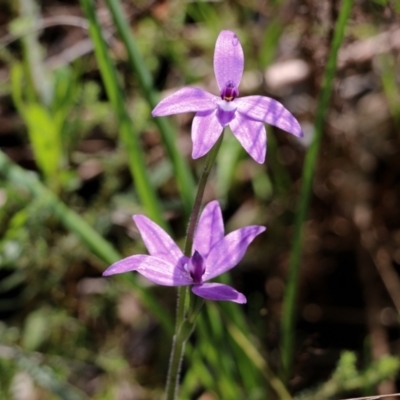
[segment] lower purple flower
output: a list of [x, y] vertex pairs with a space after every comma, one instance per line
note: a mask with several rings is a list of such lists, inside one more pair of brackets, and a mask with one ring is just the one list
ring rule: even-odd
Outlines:
[[266, 228], [262, 226], [248, 226], [232, 232], [225, 236], [221, 210], [217, 201], [212, 201], [205, 207], [200, 217], [194, 238], [192, 256], [187, 258], [167, 233], [159, 226], [143, 215], [137, 215], [133, 217], [148, 251], [151, 255], [134, 255], [121, 260], [110, 266], [102, 275], [107, 276], [132, 271], [136, 271], [154, 283], [166, 286], [181, 286], [192, 285], [192, 292], [197, 295], [206, 299], [221, 301], [230, 301], [238, 303], [246, 303], [246, 296], [227, 285], [216, 283], [204, 283], [231, 269], [238, 264], [243, 257], [249, 245], [257, 235], [263, 232]]

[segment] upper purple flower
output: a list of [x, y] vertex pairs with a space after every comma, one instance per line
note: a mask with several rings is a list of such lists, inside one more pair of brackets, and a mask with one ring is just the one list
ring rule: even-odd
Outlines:
[[265, 162], [266, 148], [266, 134], [264, 123], [276, 126], [299, 137], [303, 136], [301, 126], [293, 115], [280, 103], [270, 98], [263, 96], [251, 96], [238, 98], [239, 92], [238, 88], [242, 77], [244, 65], [244, 57], [242, 48], [238, 38], [233, 32], [224, 30], [219, 35], [216, 43], [214, 55], [214, 69], [216, 78], [220, 91], [220, 97], [214, 95], [199, 88], [191, 87], [184, 87], [161, 101], [152, 112], [152, 116], [163, 116], [187, 112], [196, 112], [192, 126], [192, 136], [193, 146], [192, 157], [196, 159], [206, 154], [212, 147], [218, 139], [224, 127], [229, 125], [233, 133], [244, 148], [256, 162], [261, 163]]
[[103, 274], [105, 276], [132, 271], [138, 272], [156, 284], [168, 286], [181, 286], [192, 285], [192, 292], [205, 299], [230, 301], [238, 303], [245, 303], [246, 299], [244, 295], [238, 292], [230, 286], [218, 283], [203, 283], [206, 281], [216, 277], [236, 266], [243, 257], [248, 246], [256, 236], [264, 231], [266, 227], [258, 226], [249, 226], [236, 230], [225, 236], [221, 210], [217, 201], [212, 201], [205, 207], [200, 217], [194, 238], [192, 256], [187, 258], [167, 233], [159, 226], [143, 215], [137, 215], [133, 217], [148, 251], [151, 255], [134, 255], [121, 260], [110, 266]]

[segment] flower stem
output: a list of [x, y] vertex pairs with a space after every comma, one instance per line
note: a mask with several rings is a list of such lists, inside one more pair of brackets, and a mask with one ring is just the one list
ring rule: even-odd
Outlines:
[[[202, 304], [192, 300], [189, 305], [187, 300], [188, 286], [178, 287], [176, 320], [175, 331], [170, 358], [165, 393], [165, 400], [174, 400], [178, 398], [180, 371], [186, 342], [192, 333], [194, 328], [195, 318], [200, 310]], [[184, 254], [189, 257], [191, 254], [195, 231], [201, 208], [204, 192], [209, 175], [214, 164], [223, 139], [224, 132], [220, 137], [208, 154], [206, 158], [205, 166], [199, 181], [198, 187], [191, 214], [189, 220], [184, 249]]]
[[220, 137], [208, 154], [206, 160], [205, 166], [199, 181], [198, 187], [192, 211], [190, 217], [186, 236], [186, 240], [184, 250], [184, 254], [189, 257], [191, 254], [194, 235], [199, 215], [205, 188], [209, 175], [214, 164], [222, 142], [224, 134], [223, 131]]

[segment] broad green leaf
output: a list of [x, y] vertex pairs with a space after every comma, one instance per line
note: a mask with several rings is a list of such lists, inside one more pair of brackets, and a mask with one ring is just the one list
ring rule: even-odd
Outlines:
[[38, 104], [30, 104], [25, 106], [24, 113], [25, 121], [27, 125], [29, 135], [33, 148], [36, 161], [42, 171], [46, 177], [54, 177], [58, 172], [62, 159], [62, 151], [60, 137], [60, 133], [57, 124], [47, 111], [43, 107]]
[[17, 63], [12, 66], [11, 72], [12, 90], [13, 101], [15, 105], [26, 124], [35, 159], [40, 169], [48, 180], [55, 181], [57, 177], [63, 157], [61, 138], [61, 127], [63, 122], [57, 121], [49, 111], [43, 106], [38, 103], [25, 99], [23, 86], [24, 82], [23, 69], [21, 65]]

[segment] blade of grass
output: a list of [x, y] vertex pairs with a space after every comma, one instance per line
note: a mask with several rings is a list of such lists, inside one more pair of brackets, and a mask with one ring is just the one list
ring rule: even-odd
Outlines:
[[263, 46], [260, 52], [259, 61], [262, 67], [265, 68], [269, 66], [272, 62], [275, 56], [276, 51], [280, 36], [283, 30], [284, 25], [279, 15], [274, 17], [268, 25], [263, 38]]
[[283, 370], [282, 375], [284, 380], [287, 380], [290, 374], [293, 358], [297, 294], [298, 288], [299, 269], [302, 250], [302, 232], [303, 224], [307, 216], [311, 195], [315, 167], [322, 137], [323, 129], [331, 95], [333, 79], [335, 77], [337, 65], [337, 54], [343, 40], [346, 26], [352, 8], [353, 0], [343, 0], [335, 28], [328, 59], [324, 73], [321, 91], [315, 118], [315, 135], [306, 155], [302, 176], [302, 184], [295, 224], [294, 236], [292, 244], [287, 287], [285, 291], [282, 324], [282, 337], [281, 346]]
[[278, 154], [277, 152], [278, 148], [278, 144], [276, 138], [273, 134], [271, 127], [267, 126], [268, 142], [268, 155], [269, 163], [271, 167], [271, 180], [273, 181], [274, 191], [280, 195], [284, 195], [287, 194], [289, 189], [293, 183], [288, 171], [286, 167], [278, 161]]
[[[25, 121], [36, 162], [46, 178], [46, 184], [58, 193], [60, 187], [59, 172], [63, 162], [63, 153], [60, 126], [55, 122], [54, 114], [50, 111], [54, 96], [54, 90], [50, 74], [44, 65], [41, 46], [39, 42], [39, 33], [38, 29], [40, 17], [38, 5], [35, 0], [18, 0], [20, 16], [14, 23], [17, 31], [26, 30], [27, 26], [34, 31], [30, 34], [22, 37], [23, 51], [23, 66], [18, 63], [12, 64], [12, 94], [19, 112]], [[23, 100], [22, 92], [27, 94]], [[15, 99], [19, 95], [19, 100]]]
[[[42, 104], [34, 100], [23, 100], [23, 88], [27, 86], [24, 80], [24, 71], [22, 67], [19, 63], [14, 63], [11, 69], [11, 79], [12, 97], [15, 105], [21, 117], [24, 119], [36, 162], [46, 179], [46, 183], [56, 192], [59, 188], [59, 173], [62, 163], [63, 155], [61, 139], [61, 133], [52, 113]], [[30, 64], [29, 60], [25, 61]]]
[[[131, 67], [136, 73], [138, 82], [142, 90], [143, 95], [152, 109], [157, 105], [157, 97], [153, 87], [152, 78], [139, 52], [133, 35], [124, 14], [119, 1], [117, 0], [106, 0], [105, 2], [110, 11], [119, 35], [125, 45], [129, 61]], [[176, 145], [176, 136], [166, 118], [155, 118], [154, 120], [160, 130], [161, 136], [169, 157], [172, 161], [178, 186], [181, 194], [184, 207], [186, 214], [189, 215], [191, 211], [194, 199], [195, 189], [194, 179], [186, 162], [180, 153]]]
[[52, 101], [53, 93], [52, 85], [41, 56], [42, 51], [38, 40], [39, 32], [37, 31], [40, 17], [38, 7], [34, 0], [19, 0], [20, 15], [22, 19], [20, 25], [21, 29], [26, 30], [27, 26], [32, 30], [30, 34], [22, 37], [26, 62], [32, 82], [41, 104], [45, 105], [49, 107]]
[[[214, 308], [208, 306], [199, 317], [197, 325], [197, 334], [200, 342], [196, 345], [199, 349], [204, 360], [210, 365], [210, 369], [214, 370], [216, 375], [214, 380], [212, 389], [227, 398], [237, 398], [240, 391], [240, 383], [233, 377], [232, 370], [227, 363], [227, 358], [231, 358], [231, 354], [226, 351], [226, 341], [224, 338], [225, 329], [221, 324], [217, 323], [218, 317], [218, 311]], [[206, 323], [208, 319], [209, 324]]]
[[[292, 398], [282, 382], [273, 372], [270, 368], [267, 362], [260, 353], [255, 345], [250, 341], [251, 334], [248, 329], [242, 313], [234, 315], [230, 314], [224, 311], [230, 311], [228, 307], [224, 307], [223, 312], [221, 312], [222, 306], [228, 305], [228, 303], [222, 303], [217, 305], [214, 303], [208, 303], [207, 308], [213, 311], [215, 317], [209, 320], [213, 324], [222, 324], [222, 330], [227, 331], [233, 343], [237, 348], [233, 350], [238, 354], [238, 350], [243, 356], [239, 356], [241, 365], [239, 371], [245, 367], [251, 371], [256, 368], [260, 377], [256, 376], [259, 381], [257, 386], [263, 387], [266, 384], [260, 379], [261, 375], [267, 382], [271, 389], [276, 392], [280, 399], [289, 400]], [[219, 319], [215, 315], [219, 313]], [[242, 375], [244, 379], [246, 377]]]
[[383, 89], [388, 102], [389, 108], [394, 122], [396, 127], [400, 127], [400, 93], [397, 82], [396, 71], [396, 61], [392, 54], [388, 53], [389, 54], [384, 54], [378, 57], [378, 64], [381, 71], [380, 77], [381, 77]]
[[162, 216], [160, 204], [154, 189], [151, 185], [148, 175], [142, 150], [140, 144], [138, 134], [135, 130], [132, 122], [126, 109], [122, 92], [117, 76], [117, 73], [110, 56], [108, 52], [108, 47], [102, 35], [102, 31], [95, 11], [96, 9], [95, 4], [93, 0], [81, 0], [81, 4], [89, 21], [89, 32], [93, 42], [97, 61], [107, 94], [119, 122], [119, 126], [122, 140], [127, 150], [130, 169], [133, 176], [138, 194], [144, 206], [149, 217], [162, 227], [166, 228], [166, 224]]
[[[290, 2], [286, 0], [277, 0], [271, 3], [272, 10], [271, 13], [271, 18], [266, 27], [261, 43], [263, 44], [259, 53], [258, 60], [261, 70], [266, 70], [273, 62], [275, 58], [281, 35], [287, 25], [292, 13]], [[266, 182], [269, 180], [273, 181], [273, 191], [280, 195], [286, 194], [288, 188], [293, 184], [286, 167], [277, 161], [277, 141], [273, 133], [273, 128], [267, 124], [268, 152], [267, 150], [268, 163], [270, 167], [268, 172], [262, 172], [262, 179]]]
[[207, 367], [204, 361], [201, 356], [199, 347], [197, 346], [192, 348], [191, 347], [191, 351], [186, 351], [187, 358], [191, 360], [190, 368], [186, 373], [184, 381], [181, 386], [180, 395], [182, 399], [188, 399], [193, 397], [193, 394], [200, 385], [206, 390], [213, 390], [215, 383], [215, 378], [211, 372]]
[[[250, 337], [251, 333], [248, 327], [243, 311], [236, 304], [228, 302], [221, 302], [217, 305], [211, 302], [206, 306], [209, 310], [214, 310], [214, 314], [210, 314], [210, 311], [207, 314], [209, 322], [212, 326], [207, 330], [214, 333], [209, 337], [205, 338], [206, 341], [214, 340], [214, 337], [218, 339], [218, 331], [222, 332], [226, 331], [227, 320], [231, 324], [245, 336]], [[265, 384], [261, 378], [263, 374], [260, 363], [257, 363], [257, 359], [253, 357], [253, 355], [241, 348], [241, 344], [232, 336], [232, 331], [228, 329], [228, 334], [232, 337], [233, 341], [230, 342], [230, 345], [238, 347], [238, 350], [242, 352], [243, 356], [240, 360], [241, 365], [241, 369], [246, 368], [250, 370], [254, 368], [260, 372], [253, 377], [258, 380], [258, 386]], [[217, 282], [228, 284], [232, 283], [229, 274], [224, 274], [216, 279]], [[220, 345], [217, 340], [213, 343], [215, 348], [219, 348]], [[218, 369], [218, 364], [213, 367]], [[257, 352], [256, 347], [252, 351]], [[263, 358], [260, 354], [258, 358]], [[220, 315], [217, 317], [214, 315], [216, 314]]]
[[238, 344], [239, 348], [243, 350], [249, 358], [253, 360], [254, 364], [263, 374], [268, 383], [271, 387], [274, 390], [281, 400], [291, 400], [292, 397], [282, 382], [273, 372], [270, 368], [266, 361], [259, 353], [256, 348], [251, 342], [248, 337], [241, 332], [235, 325], [228, 323], [227, 328], [230, 334], [234, 341]]
[[[92, 252], [107, 264], [111, 264], [123, 257], [117, 252], [110, 243], [101, 236], [80, 216], [59, 200], [57, 196], [41, 183], [34, 173], [26, 171], [14, 163], [6, 156], [4, 152], [0, 151], [0, 173], [16, 186], [28, 191], [34, 198], [40, 198], [47, 207], [53, 211], [55, 217], [69, 230], [75, 233]], [[139, 285], [131, 274], [123, 274], [117, 278], [124, 282], [132, 286], [142, 302], [159, 321], [167, 333], [172, 334], [173, 330], [171, 319], [160, 304], [151, 296], [150, 292]]]

